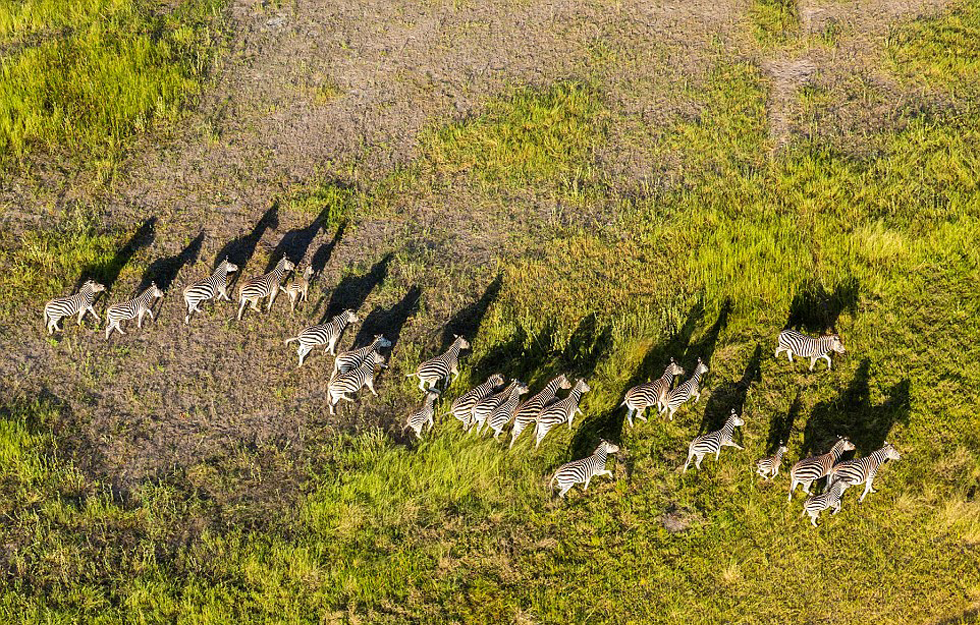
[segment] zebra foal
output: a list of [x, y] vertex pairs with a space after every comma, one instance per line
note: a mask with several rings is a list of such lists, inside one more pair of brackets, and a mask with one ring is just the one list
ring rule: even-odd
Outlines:
[[292, 281], [285, 285], [280, 285], [279, 289], [287, 295], [290, 301], [290, 311], [294, 312], [295, 306], [297, 302], [305, 302], [308, 298], [308, 292], [310, 284], [310, 280], [313, 274], [313, 270], [312, 266], [307, 266], [299, 277], [295, 277]]
[[348, 309], [335, 316], [331, 321], [305, 328], [298, 336], [290, 338], [285, 341], [286, 346], [294, 341], [298, 343], [297, 353], [299, 357], [298, 368], [302, 365], [307, 355], [317, 346], [327, 345], [325, 352], [335, 355], [335, 347], [344, 330], [349, 324], [358, 322], [358, 318], [354, 312]]
[[154, 282], [137, 297], [128, 301], [110, 306], [105, 313], [107, 321], [105, 338], [108, 339], [113, 329], [118, 330], [120, 334], [126, 334], [120, 325], [122, 321], [137, 319], [137, 327], [141, 328], [144, 315], [148, 315], [150, 319], [154, 319], [152, 308], [154, 300], [162, 297], [163, 293]]
[[901, 456], [897, 449], [886, 441], [883, 447], [868, 456], [840, 463], [832, 468], [828, 477], [828, 482], [833, 485], [840, 483], [845, 490], [853, 485], [865, 484], [865, 489], [859, 499], [859, 503], [863, 501], [867, 494], [877, 492], [872, 488], [873, 481], [881, 465], [887, 460], [899, 460]]
[[805, 493], [810, 496], [810, 488], [813, 483], [829, 474], [844, 452], [854, 450], [855, 446], [846, 438], [839, 437], [839, 439], [828, 453], [800, 460], [792, 467], [790, 472], [791, 482], [788, 499], [792, 501], [792, 496], [797, 484], [802, 485]]
[[601, 475], [613, 478], [613, 473], [605, 468], [608, 455], [619, 451], [619, 447], [603, 439], [591, 456], [564, 464], [557, 470], [549, 484], [549, 489], [553, 489], [556, 482], [559, 488], [559, 497], [564, 498], [566, 493], [575, 485], [579, 483], [584, 483], [583, 491], [587, 491], [588, 486], [592, 478]]
[[811, 496], [804, 501], [802, 516], [809, 515], [812, 526], [817, 527], [817, 519], [821, 512], [829, 508], [833, 508], [834, 512], [832, 514], [840, 513], [842, 498], [845, 488], [841, 482], [837, 482], [831, 486], [829, 490], [821, 494]]
[[92, 280], [88, 280], [82, 286], [78, 293], [70, 296], [53, 299], [46, 303], [43, 310], [47, 330], [49, 334], [63, 330], [58, 325], [61, 319], [77, 314], [79, 327], [81, 325], [84, 317], [87, 313], [91, 313], [100, 324], [101, 319], [94, 309], [94, 301], [97, 293], [105, 291], [105, 286]]
[[759, 460], [756, 465], [756, 472], [762, 477], [767, 480], [774, 478], [778, 473], [784, 455], [789, 449], [781, 442], [779, 447], [774, 455]]
[[663, 404], [664, 409], [668, 412], [668, 418], [672, 421], [674, 413], [693, 396], [696, 404], [700, 398], [700, 383], [703, 375], [709, 371], [708, 367], [699, 358], [692, 377], [687, 380], [674, 389], [668, 392]]
[[420, 364], [416, 372], [405, 377], [419, 377], [419, 387], [423, 392], [427, 390], [426, 381], [434, 388], [440, 380], [445, 379], [447, 388], [458, 376], [459, 357], [461, 350], [470, 348], [470, 343], [463, 337], [455, 334], [455, 339], [446, 352]]
[[668, 393], [671, 389], [674, 377], [685, 374], [684, 370], [672, 358], [662, 376], [657, 380], [637, 385], [628, 390], [621, 406], [626, 406], [628, 410], [627, 417], [630, 427], [633, 427], [633, 415], [646, 422], [645, 410], [651, 406], [658, 406], [658, 413], [662, 412]]
[[692, 459], [695, 459], [695, 468], [699, 470], [704, 456], [713, 453], [718, 461], [722, 447], [731, 446], [740, 450], [745, 449], [733, 441], [733, 437], [735, 428], [744, 424], [744, 420], [736, 414], [735, 410], [733, 409], [724, 426], [720, 429], [697, 437], [690, 443], [688, 457], [684, 467], [685, 474]]
[[258, 303], [264, 298], [268, 297], [266, 312], [270, 310], [280, 290], [281, 283], [288, 273], [295, 268], [295, 264], [284, 256], [278, 262], [272, 271], [261, 276], [247, 280], [239, 287], [239, 299], [240, 305], [236, 319], [241, 320], [247, 303], [255, 312], [261, 312]]
[[421, 439], [424, 426], [428, 423], [430, 433], [434, 426], [435, 402], [439, 396], [439, 391], [429, 389], [426, 394], [422, 407], [408, 416], [406, 424], [402, 428], [403, 432], [408, 429], [412, 430], [417, 438]]
[[844, 354], [845, 350], [839, 335], [833, 334], [817, 337], [811, 337], [790, 328], [781, 332], [778, 336], [775, 358], [785, 351], [789, 361], [793, 363], [793, 354], [810, 360], [809, 370], [813, 371], [816, 361], [820, 359], [825, 359], [830, 370], [831, 362], [830, 353], [834, 352]]
[[189, 323], [191, 317], [194, 312], [203, 312], [199, 306], [202, 302], [214, 299], [219, 301], [222, 297], [227, 301], [231, 301], [227, 294], [228, 275], [238, 271], [238, 266], [230, 262], [226, 257], [207, 278], [192, 284], [184, 289], [183, 294], [187, 309], [185, 317], [185, 324]]
[[366, 386], [374, 396], [379, 395], [374, 388], [374, 382], [375, 366], [386, 368], [385, 359], [375, 351], [370, 355], [360, 366], [331, 380], [328, 385], [329, 407], [330, 414], [335, 414], [335, 406], [342, 399], [352, 402], [355, 400], [347, 394], [355, 394]]

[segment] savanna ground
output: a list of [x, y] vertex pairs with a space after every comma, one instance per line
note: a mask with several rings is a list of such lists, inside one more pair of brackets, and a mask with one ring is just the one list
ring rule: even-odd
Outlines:
[[[445, 622], [826, 623], [967, 623], [980, 616], [980, 400], [980, 319], [978, 305], [980, 210], [980, 4], [958, 0], [599, 2], [402, 2], [26, 0], [0, 3], [0, 224], [0, 516], [0, 620], [7, 623]], [[550, 435], [539, 450], [468, 437], [444, 414], [423, 443], [402, 436], [400, 423], [421, 397], [407, 373], [450, 341], [454, 332], [473, 339], [452, 397], [495, 370], [539, 386], [560, 371], [589, 381], [583, 419]], [[319, 270], [308, 304], [291, 316], [285, 304], [235, 323], [230, 304], [214, 306], [185, 326], [179, 290], [226, 255], [255, 276], [285, 253]], [[350, 306], [362, 316], [343, 343], [362, 345], [380, 331], [396, 341], [378, 391], [329, 416], [324, 399], [331, 360], [317, 352], [301, 370], [282, 341], [303, 327]], [[786, 497], [788, 465], [826, 449], [838, 434], [852, 437], [861, 456], [890, 441], [904, 457], [884, 467], [864, 504], [851, 489], [840, 513], [812, 529]], [[106, 301], [120, 301], [154, 280], [169, 291], [147, 328], [106, 341], [91, 321], [50, 339], [43, 331], [41, 307], [88, 277], [109, 285]], [[658, 376], [671, 356], [691, 371], [698, 356], [710, 364], [700, 403], [629, 429], [619, 404], [628, 386]], [[775, 335], [786, 326], [841, 332], [848, 350], [831, 371], [773, 359]], [[616, 476], [558, 502], [545, 487], [557, 465], [589, 453], [604, 436], [623, 448], [609, 465]], [[744, 415], [743, 452], [729, 449], [699, 472], [680, 473], [690, 438], [721, 423], [732, 408]], [[790, 449], [778, 480], [762, 483], [751, 468], [785, 439]]]

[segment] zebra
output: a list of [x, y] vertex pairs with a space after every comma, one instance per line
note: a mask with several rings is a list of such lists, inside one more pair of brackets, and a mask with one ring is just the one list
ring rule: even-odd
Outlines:
[[92, 280], [87, 280], [75, 295], [53, 299], [46, 303], [43, 310], [47, 330], [49, 334], [63, 330], [58, 325], [62, 318], [78, 315], [78, 325], [80, 326], [86, 314], [90, 312], [100, 324], [101, 319], [95, 310], [93, 304], [97, 293], [105, 291], [105, 286]]
[[504, 429], [511, 419], [520, 402], [520, 396], [528, 392], [529, 387], [521, 381], [514, 380], [510, 386], [510, 394], [494, 410], [489, 416], [486, 421], [488, 428], [494, 432], [494, 439], [498, 440]]
[[901, 456], [894, 446], [885, 442], [882, 448], [865, 457], [848, 461], [836, 465], [831, 469], [828, 479], [831, 485], [842, 484], [844, 490], [853, 485], [865, 483], [865, 489], [859, 499], [859, 503], [863, 501], [867, 494], [876, 492], [872, 487], [873, 481], [880, 466], [887, 460], [899, 460]]
[[238, 266], [230, 262], [226, 257], [211, 274], [205, 279], [192, 284], [184, 289], [183, 294], [187, 309], [185, 317], [185, 324], [189, 323], [191, 316], [194, 312], [204, 312], [199, 308], [200, 303], [214, 299], [219, 300], [223, 298], [227, 301], [231, 301], [227, 294], [227, 284], [228, 274], [238, 271]]
[[351, 323], [359, 322], [358, 316], [352, 310], [348, 309], [335, 316], [331, 321], [305, 328], [298, 336], [290, 338], [285, 341], [286, 345], [297, 341], [299, 345], [297, 351], [299, 358], [298, 368], [302, 365], [307, 355], [315, 346], [326, 345], [325, 352], [335, 356], [335, 347], [345, 328]]
[[470, 348], [470, 343], [464, 338], [455, 334], [455, 339], [447, 351], [436, 357], [421, 363], [415, 373], [409, 374], [405, 377], [419, 377], [419, 387], [423, 392], [427, 390], [425, 383], [429, 382], [434, 388], [440, 379], [446, 378], [446, 388], [458, 377], [458, 361], [461, 350]]
[[258, 277], [247, 280], [239, 288], [239, 297], [240, 305], [236, 319], [241, 320], [246, 304], [250, 304], [253, 311], [260, 312], [258, 302], [262, 299], [268, 297], [266, 312], [270, 310], [280, 290], [281, 283], [287, 274], [295, 268], [295, 264], [287, 258], [282, 257], [271, 272]]
[[558, 390], [562, 389], [567, 390], [573, 386], [564, 373], [552, 380], [538, 393], [526, 401], [517, 408], [514, 418], [514, 424], [511, 434], [511, 449], [516, 441], [527, 427], [535, 422], [542, 409], [554, 401]]
[[371, 356], [366, 359], [360, 366], [331, 380], [328, 385], [329, 405], [330, 414], [335, 414], [335, 405], [342, 399], [353, 402], [354, 400], [346, 395], [356, 393], [365, 386], [376, 396], [378, 395], [374, 388], [375, 365], [386, 368], [384, 357], [376, 352], [372, 352]]
[[813, 372], [816, 361], [822, 358], [826, 360], [829, 371], [831, 364], [830, 352], [836, 352], [844, 355], [845, 349], [838, 334], [833, 334], [816, 337], [810, 337], [792, 329], [785, 329], [778, 336], [775, 358], [785, 351], [789, 361], [793, 363], [793, 354], [810, 360], [809, 370]]
[[811, 496], [804, 501], [802, 516], [810, 515], [811, 524], [818, 528], [817, 519], [821, 512], [829, 508], [834, 508], [833, 514], [839, 513], [841, 509], [841, 501], [845, 488], [842, 482], [837, 482], [831, 486], [829, 490], [821, 494]]
[[484, 425], [489, 417], [510, 395], [515, 385], [518, 381], [514, 380], [505, 388], [497, 391], [483, 398], [475, 403], [472, 407], [467, 432], [474, 431], [478, 434], [482, 431]]
[[710, 370], [708, 368], [699, 357], [693, 376], [668, 393], [662, 405], [664, 410], [668, 411], [668, 418], [672, 421], [674, 413], [686, 402], [693, 396], [695, 399], [695, 403], [699, 402], [700, 396], [700, 384], [702, 376]]
[[462, 422], [464, 428], [468, 429], [471, 423], [473, 408], [482, 400], [486, 398], [495, 392], [499, 391], [504, 382], [504, 377], [498, 373], [494, 373], [482, 384], [468, 391], [451, 403], [450, 412], [456, 419]]
[[830, 474], [832, 469], [844, 452], [854, 450], [855, 446], [846, 438], [839, 437], [839, 439], [828, 453], [821, 455], [803, 459], [794, 464], [790, 471], [791, 483], [788, 500], [792, 499], [793, 492], [798, 484], [802, 485], [805, 493], [810, 496], [810, 486], [816, 481]]
[[430, 432], [434, 426], [435, 401], [440, 395], [438, 391], [430, 389], [426, 394], [422, 407], [409, 415], [406, 424], [402, 427], [402, 432], [410, 428], [415, 434], [418, 439], [422, 438], [422, 431], [426, 423], [428, 423]]
[[620, 447], [603, 439], [591, 456], [563, 464], [557, 471], [549, 484], [549, 489], [553, 489], [556, 480], [560, 489], [559, 496], [564, 499], [566, 493], [576, 484], [584, 482], [583, 491], [587, 491], [588, 486], [592, 478], [601, 475], [613, 478], [613, 473], [605, 468], [608, 454], [619, 452]]
[[553, 428], [567, 422], [571, 428], [575, 413], [582, 413], [579, 402], [583, 394], [592, 390], [584, 380], [579, 379], [566, 398], [552, 403], [541, 410], [536, 420], [535, 437], [536, 437], [535, 448], [538, 448], [543, 439], [548, 433]]
[[336, 356], [334, 363], [334, 370], [332, 375], [342, 374], [360, 365], [372, 352], [391, 347], [393, 343], [381, 334], [376, 334], [371, 344], [358, 349], [345, 351]]
[[658, 406], [658, 413], [662, 413], [675, 376], [683, 375], [685, 371], [672, 358], [662, 376], [653, 382], [642, 383], [628, 390], [621, 406], [626, 406], [628, 410], [627, 417], [630, 427], [633, 427], [633, 418], [634, 414], [645, 422], [647, 420], [644, 413], [649, 406]]
[[115, 329], [121, 334], [126, 334], [120, 325], [122, 321], [137, 318], [137, 327], [141, 329], [144, 315], [149, 315], [150, 319], [154, 319], [152, 308], [154, 300], [163, 297], [163, 293], [153, 281], [150, 286], [134, 299], [111, 306], [107, 309], [106, 339], [110, 337], [111, 332]]
[[310, 280], [313, 274], [313, 266], [307, 266], [304, 270], [301, 276], [295, 278], [286, 285], [280, 285], [279, 289], [289, 297], [290, 303], [290, 311], [294, 312], [295, 306], [297, 302], [305, 302], [308, 298], [308, 292], [310, 284]]
[[690, 443], [687, 460], [684, 466], [685, 474], [692, 459], [696, 457], [695, 468], [699, 470], [704, 456], [713, 452], [718, 462], [721, 449], [725, 446], [731, 446], [740, 450], [745, 449], [733, 441], [733, 435], [736, 427], [744, 425], [744, 420], [736, 414], [736, 410], [732, 409], [731, 413], [722, 428], [697, 437]]
[[762, 477], [767, 480], [774, 478], [778, 474], [782, 459], [788, 448], [781, 442], [779, 447], [774, 455], [759, 460], [756, 465], [756, 472]]

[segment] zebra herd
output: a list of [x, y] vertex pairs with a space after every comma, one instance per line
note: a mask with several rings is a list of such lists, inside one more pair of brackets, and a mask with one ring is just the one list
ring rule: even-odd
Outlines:
[[[497, 441], [511, 425], [509, 447], [513, 447], [524, 431], [533, 428], [535, 450], [550, 432], [564, 424], [572, 425], [584, 394], [591, 390], [585, 379], [573, 383], [562, 373], [525, 401], [520, 398], [530, 391], [527, 384], [515, 379], [507, 383], [503, 375], [495, 373], [451, 402], [449, 412], [468, 433], [482, 434], [485, 428]], [[803, 515], [809, 515], [814, 527], [821, 512], [830, 508], [839, 513], [844, 493], [850, 485], [866, 485], [859, 502], [874, 491], [871, 484], [884, 461], [900, 459], [898, 451], [888, 443], [869, 455], [841, 463], [841, 455], [856, 448], [847, 438], [840, 438], [827, 453], [799, 460], [790, 470], [789, 501], [798, 484], [808, 496], [803, 505]], [[327, 391], [330, 414], [341, 400], [350, 401], [364, 387], [377, 397], [373, 382], [377, 369], [387, 367], [382, 351], [393, 344], [379, 333], [369, 345], [337, 354], [336, 347], [346, 328], [360, 320], [354, 310], [344, 310], [327, 322], [307, 327], [284, 344], [297, 343], [298, 368], [315, 347], [325, 346], [325, 352], [335, 356]], [[690, 377], [674, 387], [675, 380], [685, 374], [685, 369], [671, 358], [660, 378], [629, 388], [620, 407], [627, 407], [626, 420], [632, 429], [635, 418], [646, 422], [646, 409], [655, 407], [670, 420], [687, 401], [699, 402], [702, 378], [709, 370], [699, 357]], [[422, 405], [408, 415], [403, 430], [411, 430], [418, 439], [434, 428], [440, 381], [446, 390], [458, 377], [461, 353], [471, 347], [466, 338], [457, 336], [445, 352], [420, 364], [408, 377], [417, 377], [419, 389], [425, 394]], [[290, 309], [306, 300], [313, 271], [309, 266], [289, 283], [283, 284], [296, 265], [284, 256], [270, 272], [240, 284], [237, 317], [240, 321], [247, 306], [259, 313], [261, 300], [266, 300], [266, 311], [270, 311], [280, 290], [290, 298]], [[593, 476], [613, 476], [605, 467], [609, 455], [620, 451], [616, 445], [603, 439], [591, 455], [560, 466], [548, 487], [558, 486], [561, 498], [578, 483], [586, 490]], [[795, 355], [809, 360], [811, 372], [818, 360], [825, 360], [831, 369], [831, 354], [846, 352], [838, 334], [814, 337], [786, 329], [778, 335], [775, 357], [785, 352], [790, 363]], [[77, 314], [79, 326], [88, 313], [102, 323], [94, 307], [95, 296], [106, 287], [89, 279], [75, 295], [49, 300], [43, 311], [48, 334], [61, 331], [60, 320]], [[185, 325], [205, 301], [231, 300], [227, 293], [229, 276], [239, 269], [225, 257], [208, 277], [183, 289], [186, 308]], [[724, 446], [744, 449], [734, 441], [735, 428], [746, 424], [733, 408], [723, 427], [692, 439], [682, 471], [686, 473], [692, 461], [698, 470], [705, 456], [713, 455], [717, 461]], [[122, 322], [136, 319], [140, 329], [145, 316], [155, 319], [151, 307], [165, 294], [154, 283], [133, 299], [107, 307], [105, 333], [107, 340], [114, 329], [123, 335]], [[776, 478], [787, 448], [782, 442], [774, 455], [757, 461], [755, 470], [765, 481]], [[827, 481], [823, 493], [812, 494], [810, 487], [821, 478]]]

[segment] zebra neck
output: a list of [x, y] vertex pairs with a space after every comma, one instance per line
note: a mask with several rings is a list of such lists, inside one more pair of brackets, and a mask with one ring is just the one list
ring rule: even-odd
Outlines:
[[607, 452], [603, 449], [599, 449], [593, 455], [600, 464], [604, 466], [607, 458]]

